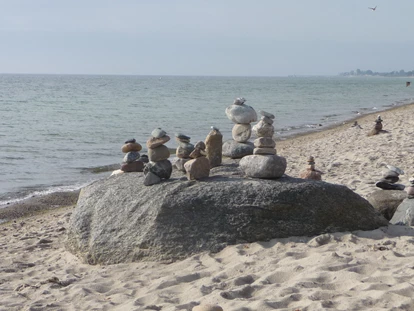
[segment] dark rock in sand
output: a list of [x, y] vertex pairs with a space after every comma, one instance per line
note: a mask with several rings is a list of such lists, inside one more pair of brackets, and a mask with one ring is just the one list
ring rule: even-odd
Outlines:
[[228, 245], [253, 242], [293, 236], [311, 236], [331, 232], [375, 229], [388, 223], [367, 201], [346, 187], [317, 181], [312, 182], [289, 177], [283, 177], [277, 180], [267, 180], [243, 178], [232, 174], [240, 172], [237, 167], [219, 166], [220, 175], [211, 176], [203, 181], [188, 181], [180, 179], [171, 179], [149, 187], [143, 187], [143, 175], [138, 173], [120, 174], [93, 183], [83, 189], [72, 215], [68, 230], [67, 248], [83, 261], [92, 264], [111, 264], [146, 260], [167, 262], [184, 258], [203, 251], [218, 252]]
[[382, 179], [376, 183], [376, 187], [378, 187], [384, 190], [404, 190], [405, 188], [405, 186], [401, 184], [399, 184], [391, 183], [385, 180], [386, 179]]
[[391, 224], [414, 226], [414, 199], [407, 198], [398, 206], [391, 220], [390, 221]]
[[381, 190], [377, 190], [367, 196], [367, 199], [371, 205], [383, 215], [387, 220], [391, 220], [397, 208], [403, 200], [407, 198], [407, 194], [405, 191], [395, 190], [386, 190], [388, 191]]

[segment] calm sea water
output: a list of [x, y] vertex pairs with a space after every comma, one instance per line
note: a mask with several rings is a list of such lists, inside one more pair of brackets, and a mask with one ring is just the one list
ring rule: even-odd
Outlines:
[[363, 114], [414, 101], [414, 87], [405, 87], [405, 78], [354, 77], [223, 77], [125, 76], [44, 75], [0, 75], [0, 205], [21, 198], [46, 192], [76, 189], [96, 179], [108, 176], [109, 172], [99, 174], [93, 173], [93, 168], [120, 163], [123, 157], [121, 147], [126, 140], [134, 138], [145, 147], [145, 143], [154, 127], [162, 127], [173, 139], [166, 145], [173, 148], [177, 145], [173, 137], [176, 131], [190, 136], [193, 143], [205, 139], [212, 125], [218, 127], [224, 135], [224, 140], [231, 138], [231, 129], [233, 125], [227, 118], [223, 110], [237, 97], [245, 97], [247, 104], [258, 110], [264, 110], [275, 114], [275, 127], [280, 137], [317, 128], [322, 128], [355, 117], [357, 113]]

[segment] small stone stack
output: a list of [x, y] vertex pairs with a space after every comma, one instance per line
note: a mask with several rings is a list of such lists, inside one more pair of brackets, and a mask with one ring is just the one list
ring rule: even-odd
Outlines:
[[155, 184], [160, 183], [162, 179], [169, 179], [171, 175], [172, 171], [172, 164], [168, 159], [170, 155], [170, 151], [164, 144], [170, 140], [170, 137], [166, 135], [166, 132], [160, 128], [156, 128], [158, 129], [153, 130], [151, 134], [152, 135], [148, 140], [146, 144], [148, 149], [148, 153], [149, 161], [145, 166], [144, 171], [145, 176], [144, 183], [147, 186]]
[[369, 132], [368, 136], [371, 136], [379, 134], [382, 130], [383, 129], [382, 120], [380, 115], [379, 114], [376, 120], [375, 119], [375, 124], [374, 129], [373, 129]]
[[205, 140], [207, 159], [210, 161], [210, 168], [216, 167], [221, 165], [222, 161], [222, 146], [223, 144], [222, 139], [223, 137], [218, 128], [211, 126], [211, 130], [207, 136]]
[[314, 157], [312, 156], [310, 156], [307, 161], [308, 161], [308, 166], [305, 171], [301, 172], [299, 177], [303, 179], [305, 179], [318, 180], [318, 181], [322, 180], [322, 174], [324, 174], [320, 171], [315, 169], [315, 164]]
[[124, 144], [121, 149], [123, 153], [125, 153], [122, 164], [121, 165], [121, 171], [124, 172], [142, 172], [144, 167], [145, 160], [144, 156], [140, 156], [139, 152], [142, 148], [142, 146], [138, 143], [137, 143], [135, 139], [130, 139], [132, 140], [127, 140]]
[[273, 139], [274, 129], [273, 124], [275, 116], [273, 114], [260, 110], [258, 111], [262, 116], [260, 121], [255, 125], [253, 127], [253, 131], [258, 138], [254, 142], [255, 149], [253, 150], [253, 154], [270, 155], [276, 155], [276, 150], [275, 148], [276, 144]]
[[407, 191], [408, 197], [409, 199], [413, 199], [414, 197], [414, 177], [409, 178], [410, 186], [406, 188], [406, 193]]
[[190, 137], [180, 133], [176, 133], [175, 136], [179, 146], [176, 150], [176, 155], [178, 159], [175, 162], [175, 166], [176, 166], [178, 170], [185, 172], [184, 164], [191, 159], [190, 155], [191, 153], [194, 149], [194, 145], [190, 143]]
[[232, 105], [226, 108], [225, 112], [228, 118], [235, 124], [232, 130], [232, 134], [233, 140], [229, 140], [225, 142], [222, 147], [222, 155], [232, 158], [241, 158], [247, 155], [253, 154], [254, 147], [252, 143], [248, 141], [251, 135], [252, 130], [251, 126], [251, 122], [257, 121], [257, 115], [254, 109], [250, 106], [244, 104], [245, 100], [244, 98], [237, 98]]
[[209, 160], [205, 157], [207, 152], [205, 152], [206, 146], [204, 142], [200, 141], [201, 142], [197, 142], [193, 151], [189, 156], [193, 159], [186, 162], [184, 166], [188, 180], [193, 180], [205, 178], [209, 176], [210, 170], [210, 164]]
[[260, 121], [253, 128], [254, 133], [258, 137], [255, 141], [255, 145], [254, 154], [246, 156], [241, 159], [239, 164], [241, 168], [247, 176], [257, 178], [264, 178], [273, 179], [282, 177], [286, 169], [287, 164], [285, 158], [276, 155], [275, 143], [273, 139], [274, 130], [273, 123], [274, 116], [268, 112], [261, 111], [262, 117]]
[[383, 178], [380, 179], [375, 185], [380, 188], [384, 190], [404, 190], [405, 186], [401, 184], [396, 184], [399, 180], [399, 175], [404, 175], [404, 171], [398, 168], [391, 165], [387, 165], [388, 170], [383, 172], [382, 171]]

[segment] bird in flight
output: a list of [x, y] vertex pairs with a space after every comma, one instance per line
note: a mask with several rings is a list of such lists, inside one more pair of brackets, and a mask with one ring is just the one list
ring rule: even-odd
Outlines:
[[406, 82], [406, 87], [410, 86], [411, 82], [409, 81]]
[[374, 11], [376, 10], [377, 6], [373, 7], [375, 8], [369, 7], [368, 8]]

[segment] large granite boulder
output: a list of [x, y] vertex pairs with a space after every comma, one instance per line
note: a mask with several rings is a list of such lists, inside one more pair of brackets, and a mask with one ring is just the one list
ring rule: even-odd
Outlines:
[[407, 198], [407, 194], [405, 191], [397, 190], [376, 190], [366, 197], [371, 205], [383, 215], [387, 220], [391, 220], [397, 208], [402, 202], [403, 200]]
[[398, 207], [395, 212], [391, 220], [390, 221], [391, 224], [414, 226], [414, 199], [410, 198], [411, 199], [407, 198], [403, 200], [403, 201]]
[[134, 173], [115, 175], [93, 183], [82, 189], [77, 205], [73, 211], [68, 229], [67, 248], [86, 262], [92, 264], [111, 264], [144, 260], [168, 262], [185, 258], [193, 254], [205, 251], [217, 252], [228, 245], [253, 242], [293, 236], [311, 236], [330, 232], [360, 230], [371, 230], [389, 223], [364, 199], [346, 187], [318, 181], [309, 181], [285, 176], [276, 180], [242, 178], [242, 173], [236, 164], [219, 166], [211, 170], [210, 177], [202, 181], [189, 181], [184, 177], [179, 178], [173, 174], [172, 178], [150, 187], [143, 186], [143, 173]]

